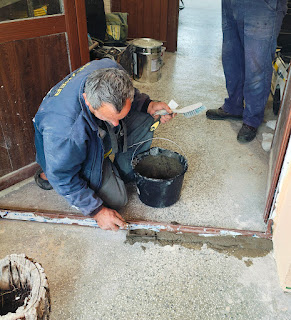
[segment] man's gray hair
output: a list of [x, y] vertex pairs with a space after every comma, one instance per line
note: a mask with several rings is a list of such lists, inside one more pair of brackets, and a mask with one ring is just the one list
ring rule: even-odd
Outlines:
[[84, 92], [88, 101], [94, 109], [98, 109], [104, 102], [112, 104], [116, 109], [119, 113], [123, 108], [128, 98], [133, 102], [134, 94], [134, 90], [133, 85], [129, 76], [124, 70], [113, 68], [105, 68], [96, 70], [89, 75], [85, 83], [85, 87]]

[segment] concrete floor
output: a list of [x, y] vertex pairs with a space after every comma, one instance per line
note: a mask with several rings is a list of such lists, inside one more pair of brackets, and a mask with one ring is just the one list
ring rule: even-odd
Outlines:
[[114, 232], [85, 227], [47, 224], [42, 223], [1, 220], [0, 225], [0, 258], [12, 253], [24, 253], [42, 265], [48, 278], [51, 298], [51, 320], [89, 320], [94, 319], [115, 320], [184, 319], [188, 320], [201, 319], [243, 319], [286, 320], [291, 318], [291, 296], [282, 292], [279, 286], [275, 263], [272, 254], [257, 258], [245, 256], [239, 259], [228, 253], [220, 253], [204, 246], [195, 250], [176, 245], [172, 246], [161, 246], [150, 243], [136, 243], [132, 245], [125, 243], [125, 231]]
[[[152, 243], [125, 243], [126, 231], [115, 233], [93, 228], [7, 220], [0, 219], [0, 257], [13, 253], [23, 253], [42, 264], [48, 277], [52, 303], [51, 319], [61, 320], [68, 319], [204, 319], [291, 319], [291, 296], [284, 293], [280, 288], [272, 252], [253, 255], [234, 256], [232, 250], [220, 252], [205, 246], [189, 249], [178, 245], [162, 246]], [[158, 127], [156, 136], [172, 139], [182, 148], [189, 162], [189, 169], [186, 173], [180, 202], [166, 209], [152, 209], [140, 203], [133, 186], [129, 186], [130, 202], [122, 213], [126, 219], [137, 219], [169, 222], [174, 221], [185, 224], [265, 231], [262, 217], [264, 209], [269, 155], [261, 146], [263, 132], [272, 132], [264, 123], [260, 128], [258, 136], [251, 144], [241, 145], [235, 139], [241, 123], [210, 121], [202, 114], [190, 119], [178, 115], [172, 123]], [[208, 0], [203, 2], [184, 0], [185, 9], [180, 12], [178, 47], [177, 53], [166, 53], [160, 81], [154, 84], [143, 84], [135, 82], [136, 86], [156, 99], [168, 101], [174, 99], [183, 106], [200, 101], [208, 108], [219, 108], [226, 94], [221, 61], [221, 41], [220, 0]], [[32, 180], [28, 180], [0, 194], [0, 205], [71, 211], [67, 203], [52, 191], [46, 192], [36, 187]], [[153, 143], [180, 152], [173, 144], [160, 140]], [[266, 121], [274, 118], [269, 105], [266, 111]]]
[[[207, 120], [204, 113], [189, 119], [179, 115], [171, 122], [165, 125], [161, 125], [156, 131], [155, 136], [170, 139], [178, 145], [162, 140], [155, 140], [153, 144], [185, 154], [188, 161], [189, 167], [185, 177], [180, 200], [172, 206], [164, 209], [154, 209], [142, 204], [138, 197], [134, 186], [129, 186], [129, 203], [120, 213], [127, 219], [136, 219], [166, 222], [176, 221], [181, 224], [265, 231], [266, 227], [262, 219], [265, 206], [269, 153], [262, 149], [262, 133], [273, 131], [265, 125], [268, 120], [275, 119], [271, 109], [272, 100], [268, 102], [265, 117], [265, 121], [259, 130], [257, 138], [251, 143], [244, 145], [237, 143], [236, 136], [241, 126], [241, 122], [231, 121], [215, 121]], [[221, 46], [222, 38], [221, 27], [220, 0], [212, 1], [201, 2], [195, 1], [185, 1], [186, 8], [180, 12], [180, 18], [177, 53], [165, 53], [161, 80], [155, 83], [142, 83], [134, 81], [134, 85], [142, 91], [150, 94], [151, 98], [169, 102], [172, 98], [182, 106], [186, 106], [200, 101], [208, 108], [217, 108], [222, 105], [226, 95], [224, 75], [221, 63]], [[18, 207], [43, 210], [77, 212], [68, 206], [65, 200], [52, 191], [43, 191], [36, 186], [32, 178], [10, 189], [0, 193], [0, 207]]]

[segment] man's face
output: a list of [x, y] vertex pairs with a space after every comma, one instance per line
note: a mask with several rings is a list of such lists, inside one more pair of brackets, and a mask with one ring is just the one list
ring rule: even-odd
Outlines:
[[89, 109], [94, 115], [96, 117], [101, 120], [105, 121], [112, 124], [113, 126], [117, 126], [119, 125], [119, 121], [125, 117], [129, 112], [131, 108], [131, 103], [130, 99], [126, 99], [125, 105], [119, 114], [112, 104], [104, 102], [99, 109], [95, 110], [91, 105], [86, 98], [86, 94], [85, 93], [83, 94], [86, 104], [88, 105]]

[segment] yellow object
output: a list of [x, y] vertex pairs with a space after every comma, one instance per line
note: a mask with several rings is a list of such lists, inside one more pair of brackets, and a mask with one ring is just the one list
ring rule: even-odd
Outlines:
[[278, 64], [275, 62], [273, 62], [273, 66], [276, 72], [278, 71]]
[[120, 26], [118, 25], [107, 25], [107, 31], [108, 35], [109, 35], [115, 40], [120, 40]]
[[112, 152], [112, 148], [105, 154], [104, 155], [104, 159], [108, 157]]
[[154, 123], [153, 124], [150, 128], [150, 130], [151, 132], [155, 130], [157, 130], [155, 129], [159, 126], [160, 122], [161, 121], [157, 121]]
[[48, 15], [47, 14], [47, 5], [45, 5], [41, 7], [34, 10], [34, 15], [35, 17], [40, 16]]

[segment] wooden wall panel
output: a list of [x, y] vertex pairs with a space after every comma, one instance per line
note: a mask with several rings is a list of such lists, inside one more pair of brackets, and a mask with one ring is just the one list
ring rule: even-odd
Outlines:
[[161, 40], [167, 48], [167, 50], [173, 52], [177, 50], [177, 34], [178, 28], [179, 6], [179, 0], [112, 0], [111, 4], [112, 8], [112, 12], [128, 12], [128, 38], [131, 39], [142, 37], [147, 37], [159, 40]]
[[159, 40], [166, 41], [166, 32], [167, 20], [162, 20], [165, 16], [164, 12], [167, 11], [167, 0], [120, 0], [120, 8], [121, 12], [128, 12], [128, 25], [129, 29], [128, 38], [148, 37], [153, 38]]
[[[167, 21], [168, 17], [168, 0], [161, 0], [161, 14], [160, 18], [162, 22], [163, 22]], [[165, 23], [161, 23], [160, 30], [160, 39], [167, 39], [167, 24]]]
[[[154, 34], [158, 34], [158, 36], [157, 40], [161, 40], [161, 25], [166, 23], [164, 22], [166, 21], [161, 21], [161, 11], [165, 9], [163, 8], [161, 8], [161, 0], [157, 1], [155, 1], [152, 3], [151, 12], [152, 21], [151, 28], [151, 33]], [[162, 39], [165, 40], [167, 39]]]
[[[159, 31], [157, 29], [155, 33], [152, 33], [152, 27], [153, 19], [151, 11], [152, 5], [154, 0], [148, 0], [150, 1], [143, 0], [144, 10], [142, 14], [144, 19], [143, 29], [143, 33], [142, 37], [146, 37], [153, 38], [158, 40], [159, 35]], [[134, 23], [139, 23], [139, 19], [138, 21], [134, 21]], [[136, 19], [135, 17], [131, 17], [131, 19]], [[156, 0], [159, 1], [161, 0]]]
[[137, 15], [139, 16], [139, 20], [138, 23], [135, 23], [135, 27], [137, 34], [136, 38], [139, 38], [144, 37], [143, 29], [144, 29], [145, 22], [145, 18], [143, 12], [144, 14], [144, 1], [137, 1]]
[[111, 12], [121, 12], [121, 0], [111, 0]]
[[146, 19], [145, 10], [147, 10], [147, 7], [144, 0], [139, 1], [133, 0], [123, 0], [122, 11], [123, 9], [124, 2], [126, 4], [126, 8], [128, 13], [129, 13], [128, 20], [129, 32], [128, 36], [129, 38], [133, 38], [148, 37], [148, 36], [145, 31], [147, 24], [145, 21]]
[[173, 52], [177, 50], [177, 35], [178, 29], [179, 9], [179, 0], [169, 0], [168, 3], [168, 9], [167, 30], [167, 50], [171, 52]]
[[8, 142], [5, 138], [4, 140], [4, 136], [2, 128], [2, 119], [0, 116], [0, 177], [5, 175], [8, 174], [11, 170], [11, 164], [10, 162], [8, 149], [7, 142]]
[[43, 98], [50, 88], [67, 75], [70, 71], [67, 50], [65, 33], [43, 37], [24, 40], [13, 41], [0, 44], [0, 99], [1, 103], [0, 116], [2, 130], [1, 145], [6, 145], [6, 149], [1, 148], [1, 163], [0, 167], [9, 165], [9, 170], [5, 169], [0, 171], [0, 177], [9, 172], [14, 171], [35, 161], [34, 136], [34, 132], [32, 120]]

